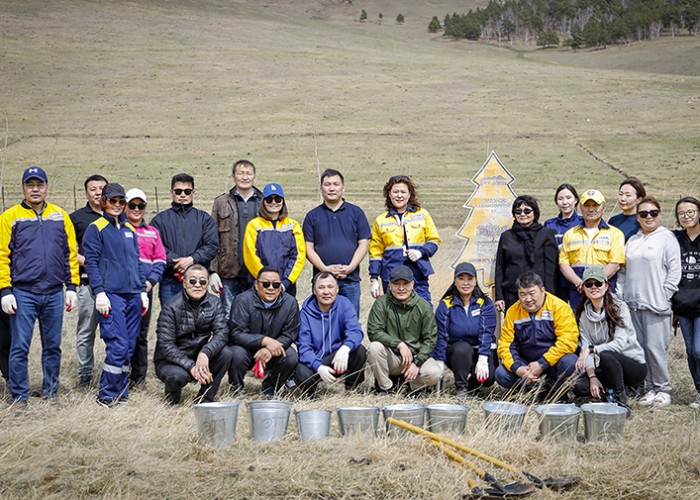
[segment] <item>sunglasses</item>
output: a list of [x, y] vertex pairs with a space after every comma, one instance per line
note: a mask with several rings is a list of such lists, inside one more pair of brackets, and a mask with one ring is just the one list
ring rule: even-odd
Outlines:
[[528, 215], [532, 213], [533, 211], [532, 209], [526, 208], [524, 209], [518, 209], [514, 210], [514, 214], [517, 215]]
[[188, 196], [191, 195], [194, 190], [195, 189], [189, 188], [184, 189], [178, 188], [172, 190], [178, 196], [183, 194], [183, 193]]
[[205, 278], [199, 278], [199, 280], [196, 279], [198, 278], [191, 277], [188, 281], [189, 284], [195, 286], [198, 282], [200, 286], [205, 286], [208, 282], [209, 281]]
[[695, 217], [696, 213], [697, 213], [696, 210], [690, 210], [677, 212], [677, 215], [679, 219], [686, 218], [691, 218]]
[[256, 280], [263, 288], [267, 289], [271, 287], [274, 289], [279, 289], [281, 285], [281, 282], [276, 282], [262, 281]]
[[126, 205], [126, 200], [122, 198], [110, 198], [106, 200], [113, 205], [119, 205], [123, 206]]
[[601, 282], [596, 280], [594, 281], [588, 281], [584, 283], [584, 287], [589, 289], [593, 287], [600, 289], [603, 285], [603, 282]]
[[265, 202], [268, 203], [282, 203], [283, 199], [282, 197], [276, 195], [272, 195], [265, 198], [264, 199]]
[[660, 214], [660, 210], [656, 209], [652, 210], [648, 211], [644, 210], [640, 211], [637, 213], [641, 218], [645, 219], [649, 217], [655, 218]]
[[141, 211], [145, 210], [145, 209], [147, 205], [145, 202], [141, 203], [137, 203], [131, 202], [128, 205], [129, 209], [133, 210], [137, 209]]

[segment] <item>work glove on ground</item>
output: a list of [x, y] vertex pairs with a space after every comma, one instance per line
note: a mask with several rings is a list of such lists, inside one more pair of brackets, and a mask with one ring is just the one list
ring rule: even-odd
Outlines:
[[349, 346], [343, 345], [337, 350], [332, 362], [335, 374], [340, 375], [346, 372], [348, 367], [348, 362], [350, 350]]
[[13, 294], [9, 294], [1, 298], [2, 311], [9, 315], [15, 314], [17, 309], [17, 304], [15, 296]]
[[221, 294], [223, 290], [223, 286], [222, 281], [218, 274], [216, 273], [212, 273], [209, 278], [210, 286], [210, 287], [213, 292], [217, 294]]
[[101, 292], [96, 294], [95, 301], [95, 308], [102, 316], [107, 317], [111, 309], [111, 303], [105, 292]]
[[478, 382], [482, 383], [486, 381], [489, 377], [488, 356], [483, 355], [479, 355], [475, 371], [476, 377]]
[[333, 373], [333, 369], [327, 365], [322, 365], [318, 368], [317, 372], [321, 379], [327, 384], [331, 384], [337, 381]]
[[68, 290], [65, 294], [65, 300], [66, 312], [70, 312], [78, 306], [77, 292]]
[[410, 249], [406, 252], [408, 257], [412, 262], [416, 262], [422, 258], [422, 254], [420, 250], [416, 249]]

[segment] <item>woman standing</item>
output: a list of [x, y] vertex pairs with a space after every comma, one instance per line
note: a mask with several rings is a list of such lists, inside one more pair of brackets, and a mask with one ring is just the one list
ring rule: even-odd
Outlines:
[[640, 401], [641, 405], [668, 406], [671, 402], [671, 385], [668, 364], [668, 353], [671, 325], [671, 298], [677, 290], [681, 275], [680, 248], [677, 240], [671, 231], [661, 225], [660, 216], [661, 212], [659, 202], [654, 197], [646, 197], [637, 205], [637, 218], [642, 230], [629, 239], [625, 247], [626, 263], [627, 270], [624, 277], [623, 297], [630, 309], [633, 324], [636, 331], [638, 340], [644, 350], [648, 369], [646, 380], [647, 392]]
[[369, 269], [372, 296], [377, 299], [387, 288], [391, 270], [398, 265], [405, 265], [412, 270], [415, 278], [414, 290], [420, 296], [431, 302], [428, 279], [434, 272], [429, 259], [436, 253], [441, 240], [430, 214], [420, 206], [413, 181], [406, 175], [398, 175], [390, 178], [384, 186], [383, 190], [387, 211], [377, 217], [374, 221], [369, 249], [370, 260]]
[[514, 220], [512, 228], [501, 234], [498, 245], [495, 268], [496, 310], [504, 312], [518, 300], [516, 281], [521, 275], [531, 270], [543, 278], [546, 290], [551, 293], [555, 292], [559, 252], [554, 231], [543, 226], [539, 222], [540, 210], [536, 199], [528, 195], [523, 195], [516, 198], [512, 206], [512, 212]]
[[646, 197], [646, 191], [642, 182], [637, 177], [629, 177], [620, 184], [618, 195], [618, 204], [622, 212], [610, 218], [608, 222], [609, 224], [618, 228], [623, 232], [626, 241], [640, 229], [640, 225], [636, 217], [637, 207], [642, 199]]
[[289, 217], [283, 190], [279, 184], [271, 183], [265, 186], [262, 193], [263, 201], [259, 208], [259, 216], [250, 221], [246, 227], [243, 246], [244, 262], [251, 276], [257, 276], [261, 269], [266, 266], [278, 268], [284, 291], [292, 296], [296, 294], [296, 282], [303, 268], [306, 254], [305, 244], [301, 227], [298, 222]]
[[[562, 241], [564, 233], [573, 227], [581, 224], [584, 218], [576, 212], [579, 204], [579, 197], [576, 190], [572, 184], [564, 183], [559, 186], [555, 192], [554, 200], [559, 210], [559, 216], [546, 220], [544, 226], [554, 231], [558, 247], [561, 248]], [[557, 277], [555, 294], [564, 301], [568, 302], [572, 284], [561, 274], [557, 267]]]
[[438, 340], [432, 356], [435, 360], [444, 361], [454, 374], [457, 399], [465, 400], [469, 392], [477, 388], [479, 384], [488, 388], [494, 383], [494, 375], [497, 364], [495, 329], [496, 325], [496, 311], [493, 303], [480, 288], [477, 280], [475, 267], [471, 263], [462, 262], [455, 269], [453, 283], [442, 297], [435, 314], [438, 332]]
[[672, 297], [672, 307], [679, 323], [685, 342], [689, 368], [697, 394], [696, 398], [689, 404], [693, 408], [700, 408], [700, 236], [700, 200], [689, 195], [680, 199], [676, 204], [676, 222], [684, 229], [674, 232], [680, 246], [681, 255], [682, 275], [678, 292]]
[[628, 307], [624, 302], [610, 292], [608, 280], [602, 266], [593, 265], [587, 268], [583, 275], [584, 298], [579, 304], [576, 314], [580, 334], [581, 352], [576, 365], [577, 371], [584, 373], [575, 384], [574, 391], [577, 396], [589, 395], [599, 400], [604, 397], [607, 389], [613, 390], [614, 400], [627, 406], [627, 388], [636, 386], [644, 381], [647, 370], [643, 349], [638, 342]]

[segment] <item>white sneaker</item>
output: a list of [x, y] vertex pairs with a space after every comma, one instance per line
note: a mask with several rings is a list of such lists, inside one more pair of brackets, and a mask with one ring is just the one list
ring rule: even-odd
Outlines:
[[639, 404], [642, 406], [651, 406], [657, 394], [654, 390], [650, 390], [639, 400]]
[[667, 393], [663, 392], [658, 392], [651, 403], [655, 407], [663, 407], [667, 406], [671, 404], [671, 395]]
[[690, 408], [696, 409], [700, 409], [700, 392], [699, 392], [696, 397], [694, 401], [689, 404]]

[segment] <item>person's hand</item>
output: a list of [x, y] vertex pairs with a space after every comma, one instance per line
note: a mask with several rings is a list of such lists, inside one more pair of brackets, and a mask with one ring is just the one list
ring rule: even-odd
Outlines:
[[478, 382], [483, 383], [488, 379], [489, 375], [488, 356], [484, 355], [479, 355], [475, 371], [476, 377]]
[[530, 370], [529, 366], [525, 365], [518, 368], [515, 373], [518, 377], [526, 381], [526, 383], [530, 375]]
[[576, 288], [579, 293], [583, 293], [583, 280], [580, 280], [576, 286]]
[[111, 308], [111, 303], [105, 292], [101, 292], [96, 294], [95, 301], [95, 308], [102, 316], [107, 317]]
[[145, 292], [141, 292], [141, 298], [142, 310], [141, 315], [142, 317], [146, 315], [148, 311], [149, 307], [149, 298], [147, 293]]
[[2, 311], [9, 315], [15, 314], [17, 310], [17, 304], [15, 296], [13, 294], [9, 294], [1, 298]]
[[145, 285], [146, 293], [150, 293], [153, 287], [153, 285], [150, 281], [146, 281]]
[[322, 365], [318, 368], [317, 372], [320, 377], [325, 383], [329, 385], [336, 382], [337, 380], [333, 373], [333, 369], [327, 365]]
[[341, 375], [347, 371], [350, 349], [348, 346], [344, 345], [337, 350], [332, 362], [335, 374]]
[[407, 370], [412, 363], [413, 359], [413, 355], [406, 343], [401, 342], [397, 347], [401, 356], [402, 363], [401, 361], [403, 371], [404, 370]]
[[505, 301], [503, 300], [496, 300], [494, 304], [496, 310], [500, 312], [505, 312]]
[[539, 378], [539, 377], [544, 371], [544, 370], [541, 364], [537, 361], [533, 361], [528, 364], [530, 371], [531, 377], [534, 377]]
[[262, 346], [266, 348], [274, 357], [285, 356], [286, 354], [285, 349], [281, 343], [277, 340], [273, 338], [269, 337], [264, 337], [262, 342]]
[[65, 300], [66, 312], [70, 312], [78, 306], [77, 292], [69, 290], [65, 294]]
[[335, 264], [337, 265], [330, 266], [331, 272], [337, 279], [345, 279], [352, 271], [349, 266], [341, 264]]
[[585, 368], [585, 363], [589, 354], [589, 351], [587, 347], [586, 348], [581, 350], [581, 354], [580, 354], [575, 366], [576, 366], [576, 370], [579, 372], [583, 372]]
[[182, 257], [173, 259], [173, 266], [176, 271], [184, 274], [185, 270], [193, 264], [194, 264], [194, 259], [190, 256], [186, 257]]
[[422, 258], [422, 254], [420, 250], [416, 249], [409, 249], [406, 254], [409, 259], [413, 262], [415, 262], [421, 259]]
[[376, 279], [372, 279], [371, 282], [371, 293], [372, 297], [376, 299], [380, 297], [382, 293], [381, 287], [379, 281]]
[[597, 377], [594, 376], [589, 378], [590, 392], [591, 396], [597, 399], [600, 399], [602, 395], [603, 389], [602, 385]]
[[261, 348], [255, 353], [254, 358], [256, 361], [260, 361], [264, 364], [266, 364], [271, 360], [272, 356], [272, 354], [267, 348], [263, 347], [264, 348]]
[[223, 290], [223, 285], [221, 279], [217, 273], [212, 273], [209, 277], [209, 281], [210, 287], [213, 292], [217, 294], [221, 294]]
[[213, 376], [209, 369], [209, 360], [208, 356], [204, 352], [200, 352], [197, 357], [195, 364], [190, 371], [191, 375], [202, 385], [207, 385], [213, 382]]
[[420, 370], [418, 366], [411, 362], [408, 367], [409, 368], [404, 369], [402, 373], [406, 381], [412, 381], [416, 379], [419, 374]]

